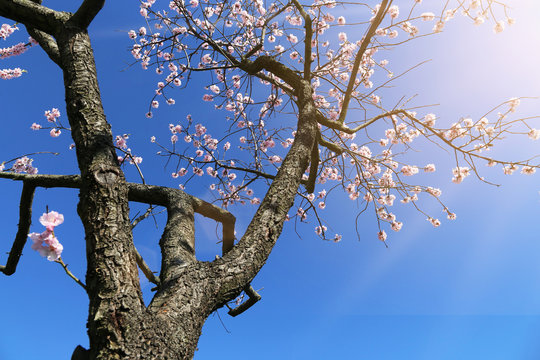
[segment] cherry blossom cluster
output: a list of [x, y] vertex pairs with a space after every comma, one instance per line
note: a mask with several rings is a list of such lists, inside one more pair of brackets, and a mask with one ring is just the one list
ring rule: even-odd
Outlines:
[[22, 72], [26, 71], [19, 68], [15, 68], [13, 69], [0, 69], [0, 79], [7, 80], [20, 77], [24, 73]]
[[18, 27], [7, 24], [2, 24], [0, 27], [0, 39], [1, 37], [4, 41], [5, 40], [18, 29]]
[[128, 164], [137, 165], [142, 163], [143, 157], [133, 155], [131, 148], [128, 147], [127, 142], [129, 138], [129, 134], [125, 134], [121, 135], [117, 135], [115, 138], [115, 145], [123, 154], [118, 156], [118, 162], [121, 164], [126, 164], [126, 159]]
[[[294, 142], [295, 132], [288, 129], [283, 115], [277, 126], [274, 115], [296, 111], [294, 89], [268, 69], [250, 75], [241, 70], [242, 61], [264, 55], [272, 57], [296, 73], [306, 75], [306, 62], [310, 62], [309, 77], [313, 92], [313, 101], [319, 112], [331, 125], [319, 125], [321, 144], [316, 181], [318, 188], [328, 186], [317, 194], [302, 194], [295, 213], [287, 216], [307, 223], [309, 213], [314, 213], [316, 235], [326, 238], [327, 226], [323, 225], [318, 213], [326, 208], [326, 198], [333, 189], [342, 188], [350, 200], [371, 205], [378, 222], [386, 222], [392, 230], [399, 231], [403, 225], [390, 210], [396, 201], [411, 204], [423, 214], [417, 202], [422, 192], [439, 202], [450, 221], [457, 217], [439, 199], [442, 193], [439, 188], [405, 183], [403, 177], [419, 177], [419, 173], [433, 173], [437, 168], [432, 162], [423, 166], [408, 163], [402, 159], [417, 138], [423, 137], [449, 147], [463, 156], [465, 164], [456, 164], [452, 179], [456, 184], [472, 173], [477, 173], [476, 162], [484, 161], [489, 165], [501, 165], [505, 173], [512, 173], [522, 166], [522, 173], [531, 174], [538, 166], [527, 161], [513, 162], [492, 159], [479, 154], [490, 149], [515, 122], [506, 118], [519, 107], [520, 99], [510, 99], [497, 114], [490, 112], [477, 121], [465, 117], [447, 128], [435, 127], [437, 116], [431, 113], [422, 117], [398, 104], [392, 107], [403, 111], [390, 111], [378, 121], [389, 125], [380, 140], [376, 140], [366, 131], [367, 136], [356, 139], [357, 133], [336, 130], [342, 126], [354, 128], [365, 121], [366, 126], [371, 123], [367, 114], [380, 114], [386, 111], [379, 91], [395, 77], [381, 51], [415, 38], [421, 34], [438, 33], [459, 11], [478, 25], [489, 19], [493, 20], [495, 33], [504, 30], [504, 22], [496, 17], [496, 10], [502, 8], [506, 24], [515, 23], [506, 13], [507, 5], [491, 0], [471, 0], [447, 2], [439, 13], [415, 11], [421, 0], [412, 1], [408, 9], [404, 10], [395, 5], [387, 7], [383, 17], [378, 16], [381, 4], [372, 7], [372, 18], [347, 32], [358, 21], [350, 21], [335, 1], [318, 1], [308, 4], [276, 2], [266, 7], [262, 1], [214, 2], [210, 0], [185, 2], [172, 0], [167, 9], [155, 10], [153, 1], [141, 2], [141, 13], [148, 25], [127, 33], [133, 41], [132, 54], [145, 70], [153, 68], [162, 79], [157, 84], [150, 108], [157, 110], [161, 96], [169, 106], [176, 102], [167, 94], [177, 87], [185, 87], [188, 81], [202, 72], [210, 74], [202, 100], [228, 112], [233, 125], [225, 139], [217, 140], [208, 134], [203, 124], [170, 125], [170, 147], [161, 145], [163, 155], [180, 159], [173, 178], [207, 176], [219, 181], [210, 185], [225, 205], [259, 202], [248, 185], [259, 179], [271, 179], [285, 155], [286, 149]], [[525, 134], [532, 139], [540, 139], [540, 132], [522, 121], [525, 130], [512, 133]], [[347, 109], [353, 106], [365, 110], [365, 117], [347, 116]], [[364, 33], [373, 24], [377, 26], [370, 37], [357, 40], [351, 34]], [[424, 213], [431, 224], [438, 228], [441, 220]], [[374, 79], [378, 70], [391, 79], [386, 82]], [[377, 237], [385, 242], [388, 234], [381, 229]], [[310, 18], [312, 28], [306, 27], [306, 15]], [[302, 180], [307, 181], [311, 175], [307, 171]], [[259, 78], [259, 83], [250, 80], [249, 76]], [[403, 32], [407, 39], [398, 39]], [[424, 22], [436, 22], [432, 27]], [[257, 105], [259, 111], [249, 111]], [[332, 240], [342, 239], [338, 234]]]
[[[28, 43], [19, 43], [15, 45], [5, 48], [0, 48], [0, 60], [15, 56], [21, 55], [31, 46], [36, 44], [35, 40], [29, 37]], [[21, 76], [26, 71], [17, 67], [12, 69], [0, 69], [0, 79], [7, 80], [17, 78]], [[3, 24], [0, 27], [0, 38], [5, 40], [13, 33], [19, 28], [16, 25], [12, 26], [13, 25]]]
[[0, 59], [5, 59], [11, 57], [20, 55], [24, 53], [27, 49], [27, 48], [26, 44], [22, 42], [7, 48], [0, 48]]
[[[210, 180], [209, 188], [214, 192], [225, 208], [236, 203], [243, 204], [260, 204], [260, 199], [254, 196], [254, 190], [246, 185], [253, 181], [249, 177], [239, 178], [235, 170], [243, 170], [246, 165], [241, 163], [237, 164], [236, 160], [224, 160], [225, 155], [231, 148], [230, 142], [213, 138], [202, 124], [194, 124], [192, 118], [188, 114], [187, 121], [184, 125], [169, 124], [171, 149], [158, 143], [154, 136], [150, 140], [162, 148], [159, 154], [170, 157], [174, 156], [179, 159], [177, 169], [170, 175], [174, 178], [184, 179], [180, 186], [183, 190], [186, 184], [192, 179], [205, 176]], [[193, 156], [189, 156], [188, 150], [181, 153], [176, 151], [176, 147], [182, 144], [188, 145], [194, 152]], [[282, 161], [270, 156], [268, 160], [269, 163]]]
[[61, 116], [60, 112], [57, 108], [53, 108], [50, 110], [46, 110], [44, 115], [47, 120], [51, 125], [51, 126], [44, 127], [37, 123], [33, 123], [30, 128], [35, 131], [43, 129], [50, 129], [49, 133], [51, 137], [55, 138], [61, 135], [62, 130], [71, 130], [68, 128], [64, 127], [60, 121], [58, 120]]
[[47, 228], [43, 233], [31, 233], [28, 235], [33, 242], [31, 248], [39, 253], [42, 257], [46, 257], [50, 261], [55, 261], [59, 260], [64, 247], [58, 240], [54, 232], [54, 228], [64, 222], [64, 216], [55, 211], [51, 211], [43, 214], [39, 219], [41, 224]]
[[[29, 158], [26, 156], [21, 157], [17, 158], [8, 162], [2, 162], [0, 165], [0, 171], [9, 171], [19, 173], [27, 173], [31, 175], [38, 173], [38, 168], [32, 166], [33, 159]], [[13, 161], [13, 165], [9, 168], [6, 169], [6, 164]]]

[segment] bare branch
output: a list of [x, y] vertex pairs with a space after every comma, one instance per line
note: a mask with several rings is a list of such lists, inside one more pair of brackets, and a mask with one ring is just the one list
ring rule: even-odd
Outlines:
[[352, 129], [338, 122], [331, 121], [326, 118], [320, 111], [317, 111], [317, 122], [320, 124], [328, 127], [335, 130], [341, 131], [348, 134], [353, 134], [365, 128], [380, 119], [386, 117], [387, 117], [405, 112], [403, 110], [393, 110], [376, 116], [363, 123], [357, 127]]
[[79, 285], [84, 289], [86, 290], [86, 285], [75, 276], [67, 267], [68, 265], [63, 262], [62, 258], [60, 258], [54, 262], [60, 264], [68, 276], [70, 277]]
[[235, 236], [234, 231], [235, 224], [236, 218], [229, 212], [225, 210], [214, 205], [197, 198], [192, 197], [194, 202], [194, 207], [195, 211], [204, 216], [210, 218], [214, 220], [222, 223], [223, 230], [222, 253], [224, 254], [233, 248]]
[[153, 273], [140, 254], [136, 248], [135, 249], [135, 255], [137, 264], [147, 279], [151, 282], [158, 286], [158, 289], [161, 285], [159, 278]]

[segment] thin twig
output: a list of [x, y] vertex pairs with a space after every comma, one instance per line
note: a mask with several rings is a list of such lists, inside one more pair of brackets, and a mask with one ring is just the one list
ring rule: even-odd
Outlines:
[[67, 264], [64, 263], [62, 259], [63, 258], [60, 258], [54, 262], [60, 264], [68, 276], [70, 277], [78, 284], [84, 289], [86, 290], [86, 285], [79, 280], [67, 267]]

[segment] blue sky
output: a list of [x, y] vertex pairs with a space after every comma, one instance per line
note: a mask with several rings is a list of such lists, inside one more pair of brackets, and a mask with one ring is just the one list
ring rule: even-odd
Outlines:
[[[195, 359], [251, 357], [266, 359], [530, 359], [539, 359], [540, 289], [538, 284], [540, 243], [538, 232], [540, 199], [538, 175], [502, 177], [500, 169], [486, 169], [485, 175], [502, 187], [489, 186], [469, 176], [461, 185], [451, 183], [452, 156], [432, 146], [410, 156], [411, 162], [438, 164], [438, 171], [426, 179], [434, 186], [442, 188], [444, 201], [459, 216], [455, 222], [446, 221], [436, 230], [420, 214], [401, 205], [396, 212], [405, 224], [400, 233], [392, 232], [386, 249], [376, 238], [377, 227], [373, 217], [367, 214], [359, 219], [360, 241], [356, 236], [354, 222], [357, 210], [354, 202], [338, 196], [329, 200], [326, 216], [336, 232], [344, 234], [341, 243], [323, 242], [315, 236], [312, 223], [298, 226], [299, 238], [292, 222], [288, 223], [270, 258], [253, 283], [264, 299], [238, 318], [230, 318], [223, 309], [208, 318]], [[493, 106], [514, 96], [540, 96], [539, 3], [532, 0], [515, 2], [511, 14], [518, 22], [501, 34], [494, 35], [490, 23], [478, 28], [460, 18], [450, 22], [441, 35], [413, 42], [389, 52], [390, 67], [397, 73], [430, 58], [428, 63], [399, 80], [388, 92], [388, 98], [417, 95], [416, 104], [441, 104], [430, 110], [439, 115], [441, 122], [451, 123], [463, 116], [478, 117]], [[224, 116], [201, 101], [204, 84], [193, 83], [189, 90], [174, 95], [178, 105], [160, 108], [151, 120], [144, 117], [158, 77], [132, 66], [127, 31], [142, 25], [137, 6], [127, 8], [118, 2], [109, 2], [90, 29], [95, 52], [105, 111], [115, 134], [130, 133], [129, 146], [145, 158], [141, 166], [148, 183], [178, 186], [163, 158], [152, 156], [157, 150], [149, 141], [150, 134], [166, 140], [169, 123], [177, 123], [189, 113], [207, 123], [217, 137]], [[64, 274], [59, 265], [47, 262], [27, 246], [14, 276], [0, 276], [2, 319], [0, 334], [0, 359], [68, 359], [76, 344], [88, 345], [85, 326], [88, 301], [83, 291]], [[67, 133], [55, 139], [28, 128], [34, 122], [44, 123], [43, 111], [58, 106], [66, 122], [61, 72], [37, 47], [17, 59], [3, 60], [0, 67], [19, 66], [29, 71], [22, 78], [0, 83], [4, 114], [0, 162], [34, 151], [61, 151], [61, 156], [41, 155], [34, 160], [41, 173], [76, 173], [76, 164]], [[77, 193], [67, 189], [37, 190], [32, 231], [42, 231], [37, 220], [46, 207], [64, 213], [66, 221], [56, 232], [65, 249], [62, 257], [76, 275], [84, 279], [85, 258], [82, 226], [76, 215]], [[0, 224], [4, 230], [0, 246], [0, 263], [5, 263], [16, 230], [20, 184], [2, 180], [3, 209]], [[159, 269], [158, 232], [150, 220], [135, 229], [135, 244], [153, 269]], [[197, 256], [206, 261], [221, 251], [215, 240], [215, 224], [205, 219], [197, 219]], [[540, 153], [540, 144], [524, 138], [510, 139], [494, 153], [509, 160]], [[253, 207], [231, 209], [236, 216], [240, 235], [249, 222]], [[523, 116], [539, 115], [540, 100], [527, 100], [518, 109]], [[209, 195], [205, 188], [195, 186], [187, 189], [203, 199]], [[425, 208], [438, 215], [440, 207], [426, 202]], [[134, 169], [126, 169], [129, 180], [138, 181]], [[61, 1], [50, 1], [50, 7], [64, 9]], [[146, 299], [150, 295], [148, 283], [143, 282]], [[539, 129], [540, 119], [532, 120]]]

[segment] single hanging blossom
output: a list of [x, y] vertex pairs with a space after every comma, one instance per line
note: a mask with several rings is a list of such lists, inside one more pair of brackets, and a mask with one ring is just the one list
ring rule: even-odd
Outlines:
[[43, 214], [39, 219], [40, 223], [47, 228], [43, 233], [31, 233], [28, 235], [33, 242], [31, 248], [36, 251], [38, 251], [41, 256], [46, 257], [50, 261], [58, 261], [63, 250], [63, 247], [54, 234], [54, 228], [63, 223], [64, 219], [63, 215], [55, 211], [51, 211]]
[[55, 211], [50, 211], [52, 212], [44, 213], [39, 219], [40, 223], [48, 229], [46, 230], [53, 231], [55, 227], [63, 223], [64, 219], [63, 215]]

